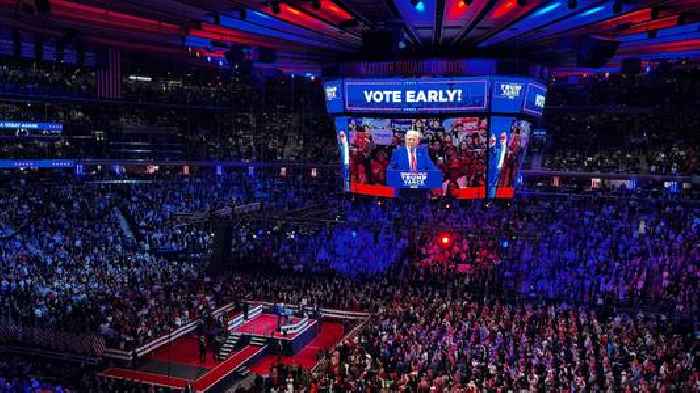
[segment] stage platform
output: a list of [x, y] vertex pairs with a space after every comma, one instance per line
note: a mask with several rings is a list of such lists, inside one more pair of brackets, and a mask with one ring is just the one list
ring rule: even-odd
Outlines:
[[291, 365], [298, 366], [307, 370], [311, 370], [316, 365], [319, 353], [330, 349], [340, 342], [345, 333], [342, 323], [334, 322], [328, 322], [324, 321], [319, 323], [320, 325], [319, 334], [297, 353], [292, 355], [288, 355], [268, 354], [251, 366], [250, 370], [254, 373], [262, 375], [268, 375], [272, 366], [278, 362], [287, 365]]
[[282, 317], [269, 311], [271, 306], [256, 305], [245, 316], [239, 311], [226, 310], [227, 342], [233, 343], [233, 352], [223, 361], [217, 360], [216, 353], [220, 348], [210, 341], [205, 359], [199, 359], [199, 343], [197, 334], [187, 333], [163, 344], [158, 344], [158, 338], [152, 348], [133, 363], [127, 365], [127, 359], [121, 358], [123, 366], [105, 369], [100, 375], [107, 378], [122, 379], [179, 390], [191, 385], [195, 391], [215, 393], [226, 389], [238, 378], [244, 377], [249, 371], [263, 375], [268, 374], [272, 366], [279, 363], [311, 369], [315, 366], [319, 353], [335, 346], [345, 334], [344, 324], [336, 321], [346, 318], [350, 319], [357, 318], [352, 312], [330, 310], [326, 312], [335, 321], [293, 317]]
[[[273, 353], [280, 353], [286, 355], [293, 355], [297, 353], [317, 335], [319, 331], [319, 325], [317, 320], [313, 319], [305, 319], [293, 317], [285, 318], [280, 321], [281, 317], [275, 314], [262, 313], [231, 330], [231, 333], [240, 335], [245, 342], [250, 342], [263, 343], [269, 346], [269, 351]], [[285, 333], [278, 330], [278, 326], [298, 326], [299, 328]]]
[[[134, 369], [120, 368], [108, 368], [99, 375], [109, 378], [121, 379], [176, 389], [183, 389], [190, 383], [196, 392], [204, 392], [211, 391], [220, 382], [230, 377], [238, 370], [251, 365], [261, 359], [266, 353], [267, 346], [251, 345], [246, 345], [223, 362], [219, 362], [213, 359], [213, 353], [208, 352], [206, 361], [200, 363], [198, 359], [195, 365], [191, 358], [192, 354], [198, 357], [198, 350], [192, 351], [188, 342], [193, 337], [185, 337], [174, 342], [171, 349], [163, 349], [145, 359], [143, 363]], [[158, 360], [163, 356], [165, 351], [170, 351], [173, 356], [169, 361]]]

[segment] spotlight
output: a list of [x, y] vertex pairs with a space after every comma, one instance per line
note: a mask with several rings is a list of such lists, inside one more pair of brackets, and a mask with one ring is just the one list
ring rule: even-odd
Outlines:
[[570, 10], [576, 9], [577, 5], [577, 0], [568, 0], [567, 4], [569, 9], [572, 9]]
[[614, 14], [618, 14], [623, 11], [622, 10], [623, 7], [622, 0], [615, 0], [612, 8]]
[[453, 242], [453, 238], [451, 233], [447, 232], [442, 232], [440, 233], [439, 233], [436, 240], [439, 246], [446, 249], [450, 247], [451, 246]]
[[466, 4], [464, 0], [460, 0], [458, 3], [458, 7], [461, 8], [465, 7]]
[[271, 8], [273, 13], [275, 14], [279, 14], [280, 12], [280, 3], [278, 0], [274, 0], [272, 1], [271, 2]]
[[424, 12], [425, 10], [425, 4], [423, 0], [410, 0], [411, 5], [419, 12]]

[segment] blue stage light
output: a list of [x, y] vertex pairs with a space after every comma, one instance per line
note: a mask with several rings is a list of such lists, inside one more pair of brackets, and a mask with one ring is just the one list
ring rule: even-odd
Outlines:
[[601, 11], [606, 8], [603, 6], [597, 6], [586, 11], [579, 15], [580, 16], [588, 16], [597, 13]]
[[415, 7], [416, 11], [421, 12], [421, 13], [425, 11], [425, 3], [422, 1], [418, 1]]
[[562, 5], [563, 4], [559, 2], [555, 2], [548, 5], [542, 8], [534, 13], [533, 16], [541, 16], [553, 11]]

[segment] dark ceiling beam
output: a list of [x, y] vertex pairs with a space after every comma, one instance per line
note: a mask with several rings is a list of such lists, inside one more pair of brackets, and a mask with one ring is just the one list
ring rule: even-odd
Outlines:
[[422, 46], [422, 42], [420, 39], [413, 26], [405, 21], [402, 17], [396, 5], [393, 0], [385, 0], [386, 4], [390, 10], [395, 19], [400, 20], [403, 25], [405, 31], [408, 36], [412, 41], [415, 46]]
[[[529, 11], [517, 18], [512, 20], [508, 23], [503, 25], [501, 28], [497, 28], [476, 40], [474, 43], [475, 46], [483, 41], [488, 39], [508, 29], [512, 26], [519, 22], [528, 17], [541, 8], [541, 5], [533, 8]], [[511, 38], [514, 38], [518, 37], [523, 33], [519, 33]]]
[[[322, 31], [315, 30], [301, 24], [278, 18], [274, 14], [270, 14], [259, 7], [264, 4], [261, 2], [250, 0], [228, 0], [227, 3], [233, 5], [237, 8], [249, 8], [266, 14], [273, 18], [277, 19], [284, 23], [295, 26], [313, 33], [335, 39], [337, 41], [341, 41], [345, 38], [349, 39], [353, 38], [358, 39], [360, 38], [355, 33], [348, 31], [333, 23], [317, 15], [311, 13], [302, 7], [294, 7], [300, 12], [321, 22], [326, 25], [339, 31], [339, 34], [347, 36], [342, 38], [338, 37], [329, 37]], [[296, 6], [295, 2], [284, 2], [290, 5]], [[180, 1], [193, 1], [191, 0], [177, 0]]]
[[446, 3], [446, 0], [436, 0], [435, 11], [435, 18], [433, 34], [433, 47], [436, 48], [440, 46], [442, 39], [443, 21]]
[[375, 25], [368, 19], [355, 10], [355, 9], [348, 4], [348, 1], [342, 0], [332, 0], [337, 4], [351, 14], [353, 18], [357, 20], [362, 24], [371, 28]]
[[[618, 18], [627, 14], [638, 11], [642, 9], [662, 5], [669, 2], [668, 0], [662, 0], [655, 2], [649, 2], [635, 3], [638, 7], [631, 9], [626, 12], [615, 15], [608, 18], [596, 21], [575, 26], [569, 29], [540, 37], [537, 40], [544, 40], [551, 39], [576, 32], [576, 31], [581, 30], [600, 23], [603, 23], [612, 19]], [[570, 13], [565, 16], [556, 19], [535, 29], [530, 30], [526, 32], [525, 37], [533, 33], [538, 32], [553, 24], [561, 22], [561, 21], [578, 15], [577, 11], [576, 13]], [[607, 0], [602, 1], [586, 7], [587, 9], [608, 3]]]
[[[346, 37], [334, 36], [326, 34], [322, 31], [315, 30], [299, 24], [279, 19], [283, 23], [291, 25], [304, 30], [316, 36], [321, 40], [325, 40], [340, 47], [347, 49], [351, 49], [355, 47], [352, 43], [352, 39], [359, 39], [356, 34], [353, 34], [344, 30], [340, 34], [346, 35]], [[235, 0], [227, 1], [229, 10], [214, 9], [211, 5], [202, 9], [211, 14], [220, 13], [226, 15], [236, 9], [245, 9], [249, 8], [264, 13], [268, 14], [251, 3]], [[196, 0], [175, 0], [178, 2], [192, 6], [203, 3]], [[334, 25], [328, 23], [313, 15], [310, 17], [320, 20], [332, 27], [342, 30]], [[265, 28], [282, 32], [284, 31], [268, 26], [264, 26]], [[299, 7], [299, 11], [307, 15], [311, 15], [305, 10]], [[268, 15], [272, 18], [278, 19], [273, 15]], [[259, 37], [265, 38], [264, 34]]]
[[468, 23], [455, 37], [450, 44], [453, 45], [457, 45], [478, 25], [489, 12], [493, 9], [497, 2], [497, 0], [489, 0], [489, 2], [480, 10], [479, 14]]
[[293, 6], [299, 11], [307, 16], [318, 20], [328, 25], [333, 27], [344, 31], [348, 34], [356, 35], [353, 33], [349, 32], [345, 29], [343, 29], [340, 25], [310, 11], [304, 7], [301, 6], [302, 1], [287, 1], [286, 4]]

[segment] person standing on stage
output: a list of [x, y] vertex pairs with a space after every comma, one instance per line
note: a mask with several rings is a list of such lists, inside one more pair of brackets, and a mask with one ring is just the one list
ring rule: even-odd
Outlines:
[[204, 335], [200, 335], [199, 338], [199, 353], [200, 363], [205, 363], [206, 361], [207, 350], [206, 339]]

